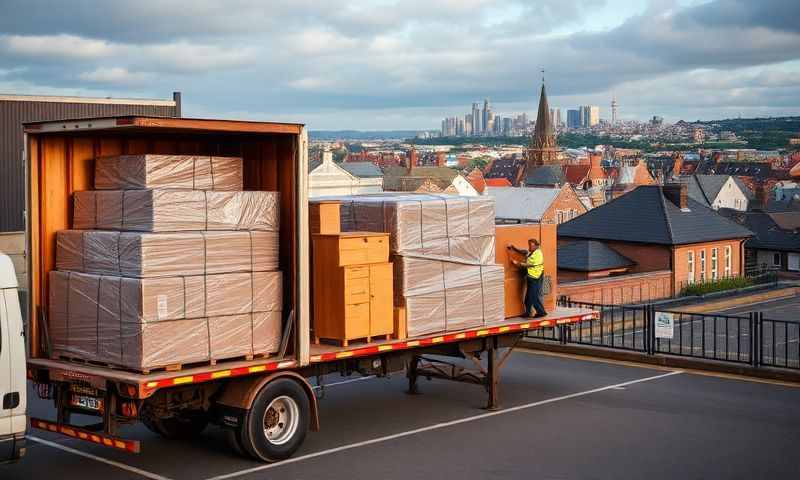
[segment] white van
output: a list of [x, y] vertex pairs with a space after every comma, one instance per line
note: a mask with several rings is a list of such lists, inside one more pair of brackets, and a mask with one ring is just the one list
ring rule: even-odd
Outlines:
[[11, 259], [7, 255], [0, 254], [0, 463], [12, 462], [20, 459], [25, 454], [25, 438], [27, 422], [26, 411], [26, 367], [24, 330], [19, 301], [17, 280]]

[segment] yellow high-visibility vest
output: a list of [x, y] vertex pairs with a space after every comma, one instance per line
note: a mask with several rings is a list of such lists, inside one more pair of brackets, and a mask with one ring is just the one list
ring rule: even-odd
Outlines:
[[526, 259], [526, 263], [528, 266], [527, 270], [527, 274], [532, 278], [537, 279], [541, 277], [544, 269], [543, 265], [544, 261], [543, 254], [540, 249], [536, 249], [536, 250], [528, 255]]

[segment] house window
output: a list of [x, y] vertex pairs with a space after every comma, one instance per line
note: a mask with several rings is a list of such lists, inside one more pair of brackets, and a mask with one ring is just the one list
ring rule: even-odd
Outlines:
[[725, 247], [725, 262], [724, 273], [725, 277], [730, 277], [732, 274], [732, 259], [731, 255], [732, 253], [732, 249], [730, 245]]
[[781, 257], [780, 253], [773, 253], [773, 266], [780, 267], [781, 265]]
[[690, 284], [694, 283], [695, 279], [695, 268], [694, 251], [689, 251], [687, 254], [687, 282]]
[[718, 248], [711, 248], [711, 277], [712, 281], [716, 281], [718, 278]]
[[560, 210], [558, 210], [557, 213], [557, 223], [560, 224], [564, 222], [564, 212]]
[[705, 250], [700, 250], [700, 282], [704, 282], [705, 280], [706, 259]]

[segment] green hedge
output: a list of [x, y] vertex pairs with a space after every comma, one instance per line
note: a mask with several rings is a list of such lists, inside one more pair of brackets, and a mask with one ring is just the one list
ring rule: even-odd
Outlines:
[[754, 279], [750, 277], [738, 276], [740, 277], [729, 277], [716, 280], [690, 284], [683, 287], [681, 291], [681, 296], [694, 296], [746, 287], [756, 284]]

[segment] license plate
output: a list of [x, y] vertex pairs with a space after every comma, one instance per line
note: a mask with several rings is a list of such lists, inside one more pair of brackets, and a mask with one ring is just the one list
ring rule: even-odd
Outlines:
[[103, 400], [98, 398], [84, 395], [73, 394], [71, 397], [71, 402], [70, 402], [72, 406], [89, 410], [99, 411], [103, 411]]

